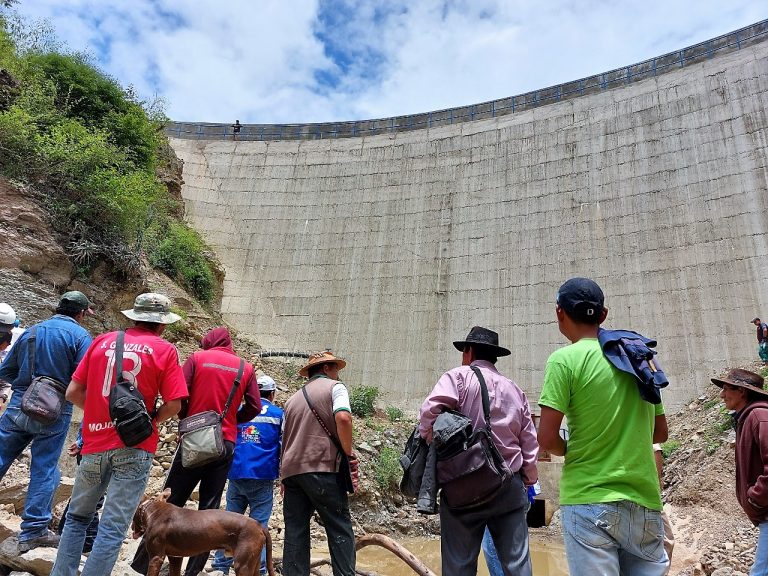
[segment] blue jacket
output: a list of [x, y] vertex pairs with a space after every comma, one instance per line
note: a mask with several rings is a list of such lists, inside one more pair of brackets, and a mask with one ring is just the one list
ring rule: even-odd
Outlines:
[[262, 398], [262, 412], [247, 422], [238, 424], [238, 429], [233, 460], [228, 476], [229, 480], [248, 479], [273, 480], [279, 477], [279, 471], [283, 410]]
[[635, 377], [641, 397], [652, 404], [661, 404], [661, 394], [660, 390], [669, 384], [668, 380], [657, 360], [652, 359], [657, 352], [650, 349], [657, 346], [657, 341], [645, 337], [633, 331], [623, 330], [606, 330], [601, 328], [598, 333], [598, 340], [605, 356], [615, 367]]
[[[92, 341], [91, 335], [71, 317], [57, 314], [37, 325], [36, 334], [34, 375], [42, 375], [51, 377], [65, 384], [69, 384], [72, 375], [85, 354]], [[13, 391], [23, 392], [31, 384], [32, 372], [28, 362], [28, 340], [31, 330], [26, 330], [19, 338], [8, 355], [0, 366], [0, 379], [10, 383]]]

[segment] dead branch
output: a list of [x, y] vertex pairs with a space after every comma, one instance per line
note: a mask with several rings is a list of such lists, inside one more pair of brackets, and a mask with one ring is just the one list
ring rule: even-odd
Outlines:
[[368, 534], [356, 538], [356, 551], [366, 546], [376, 545], [384, 548], [393, 553], [411, 568], [414, 572], [420, 576], [436, 576], [431, 570], [412, 553], [404, 547], [392, 539], [381, 534]]

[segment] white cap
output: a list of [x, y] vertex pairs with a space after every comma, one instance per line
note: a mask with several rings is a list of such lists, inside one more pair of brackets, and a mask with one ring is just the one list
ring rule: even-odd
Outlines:
[[17, 317], [15, 311], [11, 306], [6, 303], [0, 303], [0, 324], [11, 325], [15, 323]]
[[270, 377], [266, 375], [263, 375], [257, 378], [258, 387], [260, 391], [268, 392], [276, 390], [276, 382]]

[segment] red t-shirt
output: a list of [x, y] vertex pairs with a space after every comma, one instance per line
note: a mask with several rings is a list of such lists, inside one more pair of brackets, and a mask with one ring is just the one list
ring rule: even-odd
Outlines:
[[[86, 391], [82, 431], [83, 443], [82, 455], [125, 447], [115, 430], [109, 414], [109, 393], [114, 384], [115, 366], [114, 350], [118, 332], [111, 332], [96, 337], [71, 378], [83, 385]], [[123, 373], [128, 378], [134, 378], [151, 414], [154, 409], [155, 399], [159, 392], [164, 402], [185, 398], [188, 394], [176, 347], [147, 329], [135, 327], [125, 331], [123, 362]], [[134, 447], [153, 453], [157, 450], [158, 435], [156, 427], [154, 432], [147, 440]]]
[[[194, 415], [204, 411], [211, 410], [221, 413], [234, 383], [240, 364], [240, 358], [229, 349], [224, 347], [215, 347], [193, 353], [186, 361], [183, 369], [189, 391], [189, 399], [186, 416]], [[222, 424], [222, 434], [224, 439], [234, 443], [237, 436], [237, 420], [249, 420], [258, 414], [261, 408], [260, 395], [252, 364], [246, 362], [241, 380]], [[238, 419], [238, 409], [245, 395], [244, 413]]]

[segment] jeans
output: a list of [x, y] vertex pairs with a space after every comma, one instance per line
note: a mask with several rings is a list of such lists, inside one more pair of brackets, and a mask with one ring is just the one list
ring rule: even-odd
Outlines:
[[44, 535], [52, 518], [52, 504], [54, 494], [59, 485], [60, 475], [58, 460], [63, 448], [72, 415], [72, 405], [67, 403], [58, 420], [48, 427], [31, 419], [20, 410], [22, 393], [14, 393], [6, 410], [0, 418], [0, 479], [2, 479], [15, 459], [31, 444], [30, 481], [23, 513], [19, 541], [24, 541]]
[[[199, 484], [198, 510], [216, 509], [220, 507], [221, 499], [229, 470], [232, 461], [234, 446], [232, 442], [224, 441], [227, 448], [227, 455], [224, 459], [194, 468], [184, 468], [181, 462], [181, 449], [177, 451], [167, 477], [164, 487], [171, 489], [171, 496], [167, 499], [168, 503], [181, 507], [185, 506], [195, 488]], [[143, 538], [131, 564], [132, 569], [141, 574], [146, 574], [149, 566], [149, 556]], [[210, 554], [206, 552], [187, 559], [184, 576], [196, 576], [203, 571]]]
[[485, 559], [489, 574], [489, 576], [503, 576], [503, 569], [494, 545], [492, 537], [489, 530], [486, 526], [483, 536], [481, 548], [484, 554]]
[[283, 506], [285, 526], [285, 535], [283, 555], [283, 576], [307, 576], [310, 572], [310, 521], [314, 510], [318, 512], [326, 531], [331, 558], [332, 569], [334, 576], [355, 576], [355, 541], [349, 509], [347, 493], [338, 485], [336, 473], [305, 473], [286, 478], [283, 482], [285, 488]]
[[768, 576], [768, 521], [759, 524], [759, 534], [754, 563], [750, 571], [750, 576]]
[[69, 510], [51, 576], [76, 576], [87, 530], [100, 499], [106, 493], [106, 498], [97, 536], [90, 554], [80, 576], [103, 576], [111, 573], [132, 518], [145, 491], [154, 454], [135, 448], [124, 447], [103, 452], [84, 455], [81, 463], [78, 467]]
[[573, 505], [562, 505], [563, 534], [570, 574], [599, 574], [609, 576], [627, 575], [636, 576], [663, 576], [667, 571], [669, 560], [664, 548], [661, 512], [649, 509], [630, 501], [623, 500], [615, 502]]
[[[242, 514], [249, 508], [249, 517], [259, 522], [262, 526], [267, 527], [272, 512], [274, 480], [245, 479], [229, 480], [226, 498], [226, 510], [237, 513]], [[228, 574], [234, 560], [225, 556], [222, 550], [216, 550], [213, 568]], [[261, 551], [261, 574], [266, 574], [266, 548]]]

